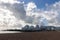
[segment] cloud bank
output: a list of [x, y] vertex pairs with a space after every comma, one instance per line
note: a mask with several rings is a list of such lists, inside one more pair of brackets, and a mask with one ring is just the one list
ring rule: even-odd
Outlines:
[[49, 6], [46, 6], [46, 10], [42, 9], [38, 9], [35, 3], [34, 2], [30, 2], [26, 4], [25, 4], [22, 2], [15, 0], [0, 0], [0, 29], [3, 29], [1, 28], [5, 29], [9, 29], [14, 28], [12, 29], [17, 28], [18, 29], [19, 27], [19, 29], [25, 25], [27, 24], [32, 25], [36, 25], [37, 24], [47, 26], [47, 25], [60, 26], [60, 16], [59, 18], [60, 14], [60, 10], [59, 12], [60, 8], [60, 1], [53, 4]]

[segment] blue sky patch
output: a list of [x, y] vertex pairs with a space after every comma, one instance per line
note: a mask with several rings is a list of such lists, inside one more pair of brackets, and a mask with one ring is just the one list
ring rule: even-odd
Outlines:
[[22, 2], [24, 1], [26, 4], [30, 2], [34, 2], [37, 6], [37, 8], [41, 8], [39, 9], [44, 8], [46, 7], [45, 4], [46, 4], [50, 5], [55, 3], [56, 2], [60, 1], [60, 0], [18, 0]]

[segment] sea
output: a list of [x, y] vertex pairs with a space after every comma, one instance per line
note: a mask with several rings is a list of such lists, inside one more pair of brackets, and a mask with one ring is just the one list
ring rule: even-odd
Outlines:
[[12, 33], [20, 33], [22, 32], [14, 31], [0, 31], [0, 34]]

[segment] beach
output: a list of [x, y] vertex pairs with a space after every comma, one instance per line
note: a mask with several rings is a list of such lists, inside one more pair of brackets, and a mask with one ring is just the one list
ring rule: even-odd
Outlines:
[[60, 40], [60, 32], [54, 31], [49, 31], [47, 32], [24, 32], [20, 33], [22, 32], [18, 33], [10, 33], [0, 34], [0, 40]]

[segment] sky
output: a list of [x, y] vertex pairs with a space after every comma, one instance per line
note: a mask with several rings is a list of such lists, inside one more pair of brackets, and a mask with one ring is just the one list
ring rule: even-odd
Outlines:
[[41, 8], [39, 9], [44, 8], [45, 8], [47, 3], [47, 5], [55, 4], [54, 3], [59, 1], [60, 1], [60, 0], [18, 0], [22, 2], [24, 1], [26, 4], [30, 2], [34, 2], [36, 4], [37, 8]]
[[41, 26], [41, 25], [46, 26], [58, 26], [56, 27], [60, 26], [60, 0], [0, 0], [0, 30], [7, 29], [20, 29], [26, 25], [31, 25], [29, 26], [33, 25], [33, 26], [37, 25], [37, 24]]

